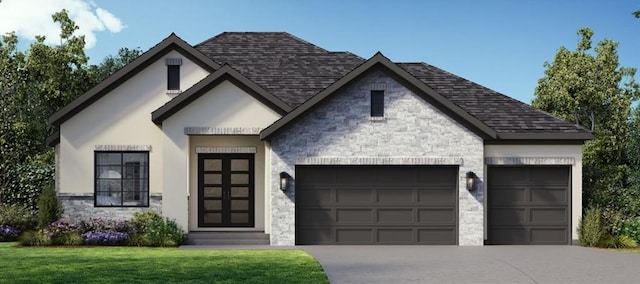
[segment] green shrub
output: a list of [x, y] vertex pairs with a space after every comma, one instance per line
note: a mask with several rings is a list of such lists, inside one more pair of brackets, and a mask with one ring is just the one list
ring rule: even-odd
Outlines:
[[621, 234], [629, 236], [631, 238], [637, 242], [640, 242], [640, 217], [636, 218], [635, 218], [628, 220], [623, 224], [621, 230], [620, 229]]
[[40, 230], [24, 232], [18, 239], [19, 244], [23, 246], [42, 246], [51, 245], [52, 241], [48, 233], [44, 229], [40, 229]]
[[183, 230], [179, 228], [176, 222], [167, 218], [164, 219], [154, 220], [147, 224], [145, 231], [143, 235], [147, 237], [150, 243], [148, 244], [151, 246], [158, 246], [162, 247], [171, 246], [177, 246], [183, 242], [185, 234]]
[[599, 207], [592, 207], [586, 209], [583, 216], [580, 220], [578, 230], [579, 242], [581, 246], [592, 247], [598, 247], [602, 245], [605, 240], [608, 234], [604, 222], [603, 224], [602, 211]]
[[58, 199], [55, 189], [54, 184], [50, 182], [44, 188], [40, 196], [38, 203], [38, 227], [43, 228], [56, 221], [62, 217], [63, 209]]
[[80, 235], [78, 227], [74, 224], [69, 223], [60, 221], [56, 221], [47, 226], [46, 231], [51, 240], [51, 244], [56, 245], [79, 245], [83, 243], [83, 240]]
[[33, 211], [23, 206], [19, 205], [0, 205], [0, 225], [7, 225], [15, 229], [22, 231], [31, 230], [35, 229], [37, 223], [37, 219], [35, 211]]
[[627, 218], [623, 212], [617, 210], [611, 209], [604, 209], [601, 211], [602, 217], [602, 224], [604, 225], [605, 229], [609, 235], [616, 236], [620, 235], [620, 232], [623, 226], [627, 222]]
[[144, 234], [148, 225], [149, 224], [154, 221], [162, 221], [163, 219], [161, 215], [157, 212], [152, 210], [146, 210], [142, 211], [135, 212], [130, 222], [134, 229], [134, 234]]

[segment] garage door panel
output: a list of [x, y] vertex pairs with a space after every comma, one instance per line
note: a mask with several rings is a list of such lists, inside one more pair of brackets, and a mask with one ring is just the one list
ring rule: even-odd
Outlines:
[[488, 179], [492, 185], [499, 186], [516, 186], [526, 184], [527, 178], [527, 172], [523, 171], [522, 167], [506, 167], [504, 168], [500, 168], [499, 172], [493, 171], [489, 171], [488, 175]]
[[301, 228], [296, 230], [296, 243], [301, 244], [329, 244], [334, 241], [334, 237], [332, 234], [332, 229], [328, 228]]
[[325, 209], [319, 208], [317, 209], [300, 209], [297, 222], [300, 222], [310, 226], [319, 226], [328, 225], [334, 223], [333, 216], [331, 209]]
[[331, 185], [335, 184], [335, 171], [329, 168], [320, 168], [320, 167], [313, 171], [296, 172], [295, 180], [296, 186], [304, 187], [309, 186], [322, 186]]
[[457, 197], [455, 189], [451, 187], [447, 188], [438, 188], [426, 189], [422, 188], [417, 190], [417, 203], [422, 206], [423, 205], [451, 204], [455, 204]]
[[418, 229], [418, 238], [417, 243], [422, 244], [429, 245], [433, 245], [452, 244], [444, 240], [456, 240], [456, 232], [454, 228], [425, 228], [423, 229]]
[[568, 198], [567, 190], [567, 186], [563, 187], [532, 187], [530, 191], [530, 195], [531, 195], [530, 199], [532, 203], [557, 204], [567, 204], [567, 196]]
[[499, 208], [493, 207], [490, 216], [490, 221], [492, 225], [500, 226], [509, 225], [522, 225], [527, 224], [526, 210], [523, 208]]
[[[457, 240], [456, 217], [458, 167], [445, 167], [413, 166], [299, 166], [295, 168], [298, 181], [296, 185], [296, 243], [303, 244], [455, 244]], [[306, 177], [316, 177], [323, 176], [333, 179], [333, 183], [314, 184], [306, 181]], [[419, 179], [440, 181], [440, 184], [429, 183], [419, 184]], [[323, 169], [322, 174], [316, 175], [311, 173], [318, 169]], [[427, 173], [427, 179], [417, 176], [421, 173]], [[310, 235], [314, 233], [322, 234], [320, 237]], [[442, 176], [449, 177], [446, 183]]]
[[346, 205], [353, 204], [370, 204], [373, 199], [372, 191], [369, 189], [336, 189], [335, 192], [336, 198], [336, 202], [342, 204]]
[[493, 228], [491, 232], [491, 239], [493, 244], [525, 244], [527, 239], [526, 235], [527, 235], [526, 229], [521, 227], [515, 228]]
[[414, 230], [410, 228], [400, 229], [394, 229], [396, 228], [388, 229], [381, 228], [377, 230], [377, 241], [382, 244], [391, 244], [400, 243], [407, 244], [414, 243]]
[[340, 225], [347, 224], [356, 224], [373, 225], [373, 209], [336, 209], [336, 224]]
[[567, 235], [568, 237], [568, 233], [566, 228], [531, 228], [530, 233], [531, 237], [530, 238], [532, 243], [539, 244], [551, 244], [556, 243], [559, 241], [568, 242]]
[[303, 189], [299, 187], [298, 189], [301, 191], [304, 191], [304, 194], [298, 195], [296, 197], [296, 202], [299, 206], [303, 207], [310, 206], [320, 206], [325, 205], [332, 204], [334, 199], [332, 193], [330, 189]]
[[568, 213], [566, 208], [530, 208], [530, 222], [536, 224], [556, 224], [563, 225], [568, 222]]
[[375, 176], [376, 178], [376, 172], [375, 168], [355, 167], [338, 167], [335, 172], [336, 180], [335, 178], [335, 183], [341, 185], [356, 185], [361, 186], [368, 185], [372, 185], [376, 183]]
[[491, 193], [489, 197], [491, 203], [496, 206], [509, 205], [516, 205], [525, 204], [526, 200], [526, 188], [522, 187], [492, 187]]
[[377, 202], [381, 204], [398, 204], [396, 203], [404, 204], [408, 204], [412, 203], [413, 199], [413, 194], [414, 190], [408, 189], [377, 189]]
[[397, 167], [388, 167], [386, 168], [382, 168], [378, 171], [377, 176], [378, 180], [378, 184], [382, 186], [413, 185], [417, 184], [417, 168]]
[[377, 209], [377, 224], [410, 224], [414, 222], [413, 213], [413, 209]]
[[353, 244], [358, 244], [362, 243], [369, 244], [373, 243], [374, 239], [373, 238], [373, 229], [364, 229], [336, 228], [336, 238], [338, 243], [348, 244], [352, 243]]
[[530, 171], [530, 180], [535, 182], [535, 184], [540, 185], [555, 185], [566, 186], [569, 182], [569, 168], [563, 168], [562, 169], [556, 168], [548, 168], [540, 167]]
[[418, 218], [417, 222], [421, 224], [428, 224], [449, 225], [455, 225], [456, 221], [456, 213], [453, 208], [449, 209], [418, 209]]
[[458, 167], [421, 167], [417, 169], [418, 175], [417, 183], [421, 185], [426, 184], [437, 186], [450, 186], [454, 181], [454, 186], [458, 179]]

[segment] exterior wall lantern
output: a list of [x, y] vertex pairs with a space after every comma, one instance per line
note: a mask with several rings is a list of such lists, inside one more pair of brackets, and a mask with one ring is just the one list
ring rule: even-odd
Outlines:
[[475, 173], [471, 171], [466, 173], [466, 189], [469, 191], [474, 191], [476, 188], [477, 183], [476, 181], [477, 177]]
[[289, 182], [289, 174], [285, 172], [280, 172], [280, 190], [282, 191], [286, 191], [288, 190]]

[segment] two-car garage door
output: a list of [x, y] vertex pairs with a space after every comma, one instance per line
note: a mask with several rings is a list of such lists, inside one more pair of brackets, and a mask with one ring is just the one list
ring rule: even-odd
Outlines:
[[457, 244], [457, 196], [458, 166], [296, 166], [296, 244]]

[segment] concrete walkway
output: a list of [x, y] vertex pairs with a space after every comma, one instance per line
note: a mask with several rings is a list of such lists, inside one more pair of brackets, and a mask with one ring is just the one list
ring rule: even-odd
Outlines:
[[640, 254], [570, 246], [496, 246], [474, 247], [440, 246], [299, 246], [294, 248], [305, 250], [319, 260], [332, 283], [511, 283], [640, 283]]

